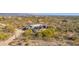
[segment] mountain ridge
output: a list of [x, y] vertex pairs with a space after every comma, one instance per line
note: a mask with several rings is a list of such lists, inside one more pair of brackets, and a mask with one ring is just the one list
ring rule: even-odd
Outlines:
[[0, 16], [79, 16], [79, 13], [0, 13]]

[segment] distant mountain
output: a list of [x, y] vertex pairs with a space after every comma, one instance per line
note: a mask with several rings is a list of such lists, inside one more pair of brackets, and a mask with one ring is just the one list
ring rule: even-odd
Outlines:
[[79, 13], [0, 13], [0, 16], [79, 16]]
[[31, 15], [35, 15], [42, 16], [79, 16], [79, 13], [31, 13]]
[[25, 13], [0, 13], [0, 16], [31, 16], [31, 14]]

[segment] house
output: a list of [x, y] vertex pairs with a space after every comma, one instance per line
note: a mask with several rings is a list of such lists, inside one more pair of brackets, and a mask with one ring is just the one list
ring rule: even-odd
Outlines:
[[46, 29], [48, 27], [47, 24], [29, 24], [31, 25], [24, 26], [22, 30], [25, 30], [29, 29], [33, 30], [35, 32], [40, 30], [41, 29]]

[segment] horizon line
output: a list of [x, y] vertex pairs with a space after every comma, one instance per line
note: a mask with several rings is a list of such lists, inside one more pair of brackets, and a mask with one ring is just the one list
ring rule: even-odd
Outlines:
[[0, 13], [0, 16], [79, 16], [79, 13]]

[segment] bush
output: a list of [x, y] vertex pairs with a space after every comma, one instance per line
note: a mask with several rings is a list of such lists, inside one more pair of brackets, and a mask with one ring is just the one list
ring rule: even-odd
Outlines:
[[31, 29], [27, 30], [23, 33], [24, 38], [25, 37], [29, 36], [33, 33]]
[[4, 33], [0, 33], [0, 40], [4, 40], [8, 38], [8, 34]]
[[5, 27], [5, 32], [8, 32], [13, 33], [15, 30], [13, 26], [9, 25]]
[[42, 33], [42, 37], [53, 37], [55, 34], [55, 29], [51, 28], [50, 28], [48, 29], [47, 29], [41, 32]]
[[35, 32], [35, 37], [42, 37], [42, 33], [41, 32], [37, 32], [36, 34]]
[[38, 39], [42, 40], [43, 39], [42, 35], [43, 36], [41, 32], [36, 32], [33, 37], [33, 39]]
[[39, 37], [46, 38], [44, 37], [49, 38], [50, 38], [55, 36], [57, 31], [53, 28], [49, 28], [47, 29], [46, 29], [40, 32], [35, 33], [35, 37]]

